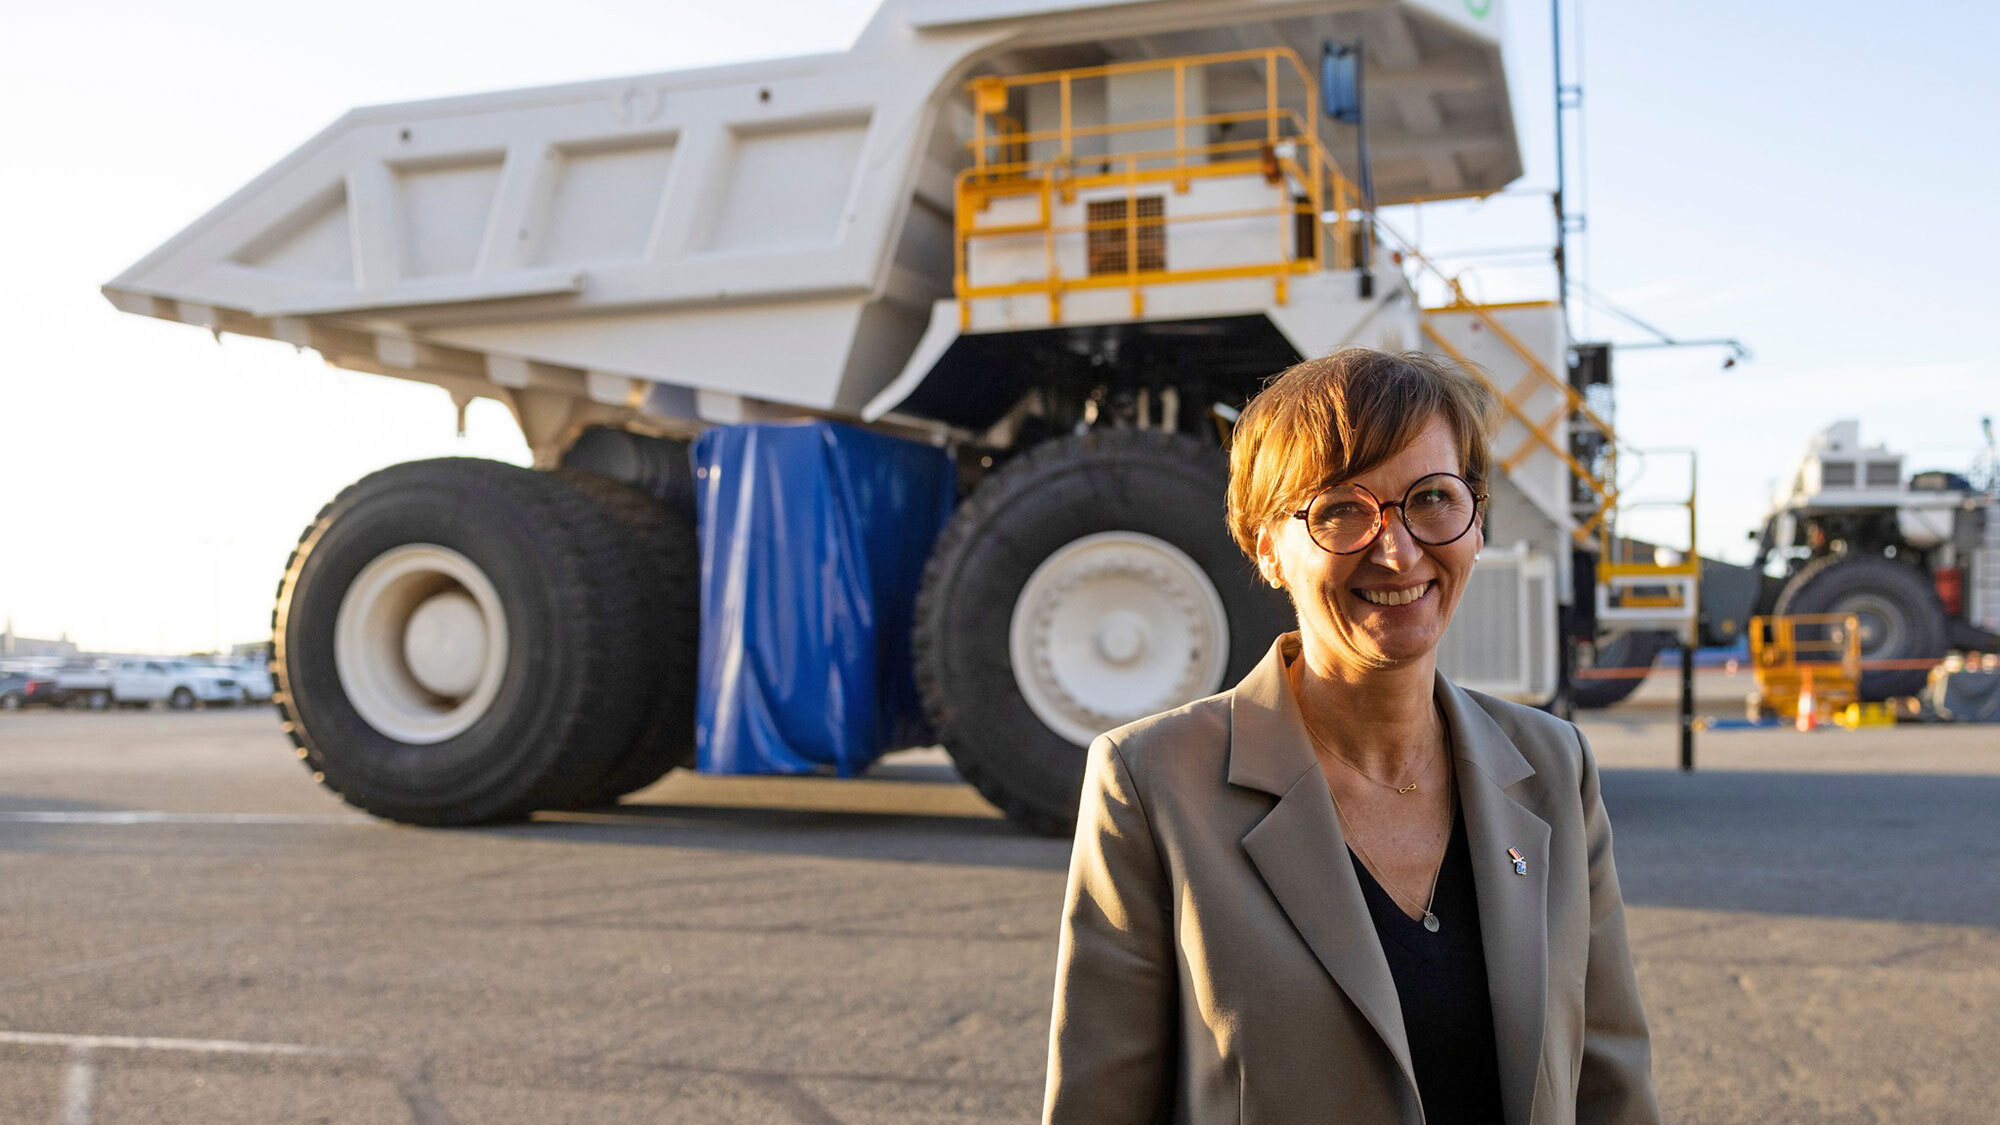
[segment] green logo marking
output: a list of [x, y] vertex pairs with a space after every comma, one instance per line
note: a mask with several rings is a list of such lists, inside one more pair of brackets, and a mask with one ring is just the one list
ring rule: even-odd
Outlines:
[[1466, 8], [1474, 18], [1483, 19], [1487, 17], [1492, 8], [1493, 0], [1465, 0]]

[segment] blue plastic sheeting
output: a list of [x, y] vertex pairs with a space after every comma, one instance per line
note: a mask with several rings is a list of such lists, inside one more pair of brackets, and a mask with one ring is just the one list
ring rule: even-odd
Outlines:
[[701, 772], [736, 774], [859, 773], [888, 749], [935, 741], [921, 715], [910, 648], [914, 604], [926, 560], [956, 501], [956, 466], [941, 449], [846, 426], [813, 422], [716, 427], [694, 442], [702, 572], [697, 748]]

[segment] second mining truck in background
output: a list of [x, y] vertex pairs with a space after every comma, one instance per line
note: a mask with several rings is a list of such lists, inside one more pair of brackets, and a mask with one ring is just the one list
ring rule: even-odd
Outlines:
[[1905, 456], [1882, 445], [1862, 446], [1858, 420], [1839, 420], [1815, 435], [1773, 500], [1775, 506], [1758, 533], [1759, 549], [1751, 570], [1759, 576], [1756, 614], [1853, 614], [1857, 619], [1863, 668], [1859, 695], [1869, 701], [1916, 694], [1925, 684], [1929, 668], [1950, 650], [2000, 652], [2000, 504], [1993, 458], [1991, 419], [1984, 420], [1987, 454], [1969, 475], [1939, 469], [1905, 473]]
[[[1700, 559], [1700, 633], [1703, 644], [1728, 647], [1743, 642], [1753, 616], [1851, 614], [1856, 618], [1861, 664], [1858, 698], [1872, 702], [1919, 693], [1931, 670], [1949, 651], [2000, 653], [2000, 480], [1991, 419], [1986, 418], [1984, 453], [1963, 472], [1935, 468], [1906, 472], [1905, 455], [1880, 444], [1863, 447], [1859, 420], [1839, 420], [1815, 434], [1773, 496], [1771, 510], [1751, 536], [1759, 545], [1749, 566]], [[1598, 667], [1646, 668], [1676, 638], [1659, 632], [1633, 631], [1618, 635], [1597, 658]], [[1586, 682], [1578, 704], [1603, 707], [1627, 697], [1639, 684], [1642, 672]], [[1632, 543], [1633, 548], [1650, 553], [1653, 545]]]
[[[1073, 819], [1087, 742], [1099, 731], [1233, 684], [1292, 622], [1286, 602], [1256, 581], [1222, 526], [1228, 421], [1264, 379], [1292, 362], [1346, 345], [1432, 349], [1480, 365], [1504, 401], [1485, 552], [1439, 657], [1458, 683], [1538, 704], [1558, 693], [1565, 611], [1614, 499], [1603, 464], [1614, 439], [1574, 381], [1557, 304], [1476, 305], [1439, 273], [1431, 309], [1417, 300], [1424, 259], [1375, 223], [1375, 205], [1493, 193], [1521, 173], [1495, 1], [1431, 0], [887, 0], [847, 53], [355, 110], [104, 287], [121, 310], [314, 348], [333, 364], [504, 401], [522, 426], [537, 469], [451, 459], [384, 468], [335, 498], [304, 533], [277, 596], [273, 666], [287, 728], [315, 777], [367, 811], [416, 823], [461, 824], [615, 799], [675, 768], [856, 771], [887, 747], [935, 737], [992, 803], [1035, 831], [1065, 832]], [[1660, 574], [1676, 595], [1630, 602], [1617, 627], [1656, 627], [1692, 612], [1692, 579]], [[1323, 96], [1351, 96], [1341, 65], [1363, 56], [1370, 198], [1353, 113], [1332, 119]]]

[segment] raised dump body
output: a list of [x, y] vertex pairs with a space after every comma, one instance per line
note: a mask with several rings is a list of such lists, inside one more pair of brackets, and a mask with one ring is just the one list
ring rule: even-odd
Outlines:
[[[847, 53], [354, 111], [105, 288], [120, 309], [314, 347], [334, 363], [506, 401], [546, 474], [463, 460], [394, 466], [343, 492], [304, 535], [279, 592], [273, 672], [303, 760], [355, 805], [402, 820], [456, 824], [614, 798], [694, 760], [698, 715], [734, 715], [761, 737], [778, 730], [766, 709], [801, 683], [828, 687], [818, 720], [884, 699], [855, 683], [867, 653], [901, 654], [879, 683], [915, 684], [924, 722], [883, 712], [871, 730], [929, 730], [993, 803], [1035, 830], [1066, 831], [1094, 734], [1235, 683], [1293, 622], [1289, 602], [1258, 582], [1223, 526], [1226, 438], [1233, 413], [1276, 370], [1349, 344], [1442, 352], [1480, 367], [1504, 403], [1481, 557], [1438, 656], [1456, 683], [1538, 703], [1554, 696], [1573, 556], [1614, 500], [1601, 456], [1613, 440], [1571, 380], [1559, 306], [1419, 305], [1413, 273], [1433, 267], [1375, 223], [1374, 205], [1494, 192], [1520, 173], [1494, 3], [1459, 0], [888, 0]], [[1354, 126], [1327, 113], [1322, 51], [1361, 45], [1369, 161]], [[854, 661], [788, 646], [738, 595], [761, 588]], [[750, 575], [744, 562], [807, 547], [806, 524], [837, 546]], [[957, 502], [940, 532], [914, 507], [938, 483]], [[760, 480], [781, 446], [793, 476]], [[846, 771], [885, 747], [834, 754]], [[891, 438], [941, 446], [898, 458]], [[725, 425], [746, 439], [688, 442]], [[787, 584], [806, 573], [838, 598]], [[864, 506], [846, 481], [879, 482]]]
[[[1362, 38], [1371, 45], [1372, 145], [1379, 201], [1488, 193], [1520, 172], [1492, 8], [1459, 0], [1086, 2], [1040, 0], [887, 0], [848, 52], [354, 110], [104, 288], [122, 310], [314, 347], [337, 365], [435, 382], [457, 395], [498, 397], [515, 407], [539, 456], [550, 460], [582, 423], [644, 421], [674, 431], [795, 409], [859, 416], [893, 380], [920, 383], [960, 332], [954, 285], [958, 177], [982, 157], [971, 82], [1055, 70], [1240, 51], [1238, 63], [1185, 68], [1181, 113], [1218, 144], [1260, 135], [1264, 124], [1240, 116], [1269, 102], [1302, 111], [1324, 40]], [[1347, 334], [1283, 310], [1311, 300], [1306, 277], [1287, 302], [1267, 284], [1156, 293], [1138, 314], [1108, 289], [1071, 301], [1065, 325], [1273, 312], [1297, 352], [1318, 355]], [[1077, 79], [1069, 119], [1079, 160], [1159, 145], [1161, 135], [1092, 133], [1110, 119], [1175, 115], [1172, 69]], [[1062, 93], [1047, 83], [1018, 91], [1016, 110], [1053, 139]], [[1244, 209], [1239, 188], [1205, 176], [1173, 208]], [[977, 245], [973, 284], [1021, 277], [1003, 245]], [[1212, 224], [1204, 248], [1176, 246], [1176, 268], [1216, 258], [1239, 231]], [[971, 331], [1036, 325], [992, 303], [970, 319]], [[1124, 191], [1084, 186], [1061, 205], [1081, 216]], [[1058, 247], [1066, 276], [1090, 276], [1084, 236]], [[1267, 222], [1258, 244], [1267, 257], [1292, 237], [1290, 223]], [[1352, 154], [1352, 129], [1322, 124], [1331, 154]], [[1059, 141], [1039, 139], [1026, 155], [1046, 161]]]

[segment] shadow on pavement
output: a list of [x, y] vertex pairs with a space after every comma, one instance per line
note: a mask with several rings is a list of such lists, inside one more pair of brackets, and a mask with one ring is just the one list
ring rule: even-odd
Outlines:
[[1632, 904], [1879, 920], [2000, 926], [2000, 776], [1724, 772], [1684, 774], [1669, 770], [1606, 769], [1602, 788], [1613, 828], [1622, 893]]
[[95, 801], [86, 801], [41, 795], [20, 795], [0, 792], [0, 813], [49, 812], [98, 812], [121, 809], [125, 806]]
[[[1627, 901], [1639, 905], [1884, 920], [2000, 926], [2000, 776], [1719, 771], [1686, 775], [1670, 770], [1605, 769], [1604, 793], [1614, 829], [1621, 881]], [[467, 830], [544, 840], [1062, 871], [1067, 867], [1069, 840], [1036, 838], [992, 815], [925, 815], [921, 784], [904, 795], [811, 807], [760, 803], [687, 803], [661, 798], [568, 814], [544, 814], [531, 824]], [[852, 792], [838, 781], [819, 790], [830, 797]]]
[[632, 803], [595, 810], [540, 815], [530, 824], [463, 830], [485, 834], [577, 843], [664, 847], [1022, 869], [1061, 872], [1067, 869], [1071, 840], [1035, 837], [999, 818], [834, 810]]

